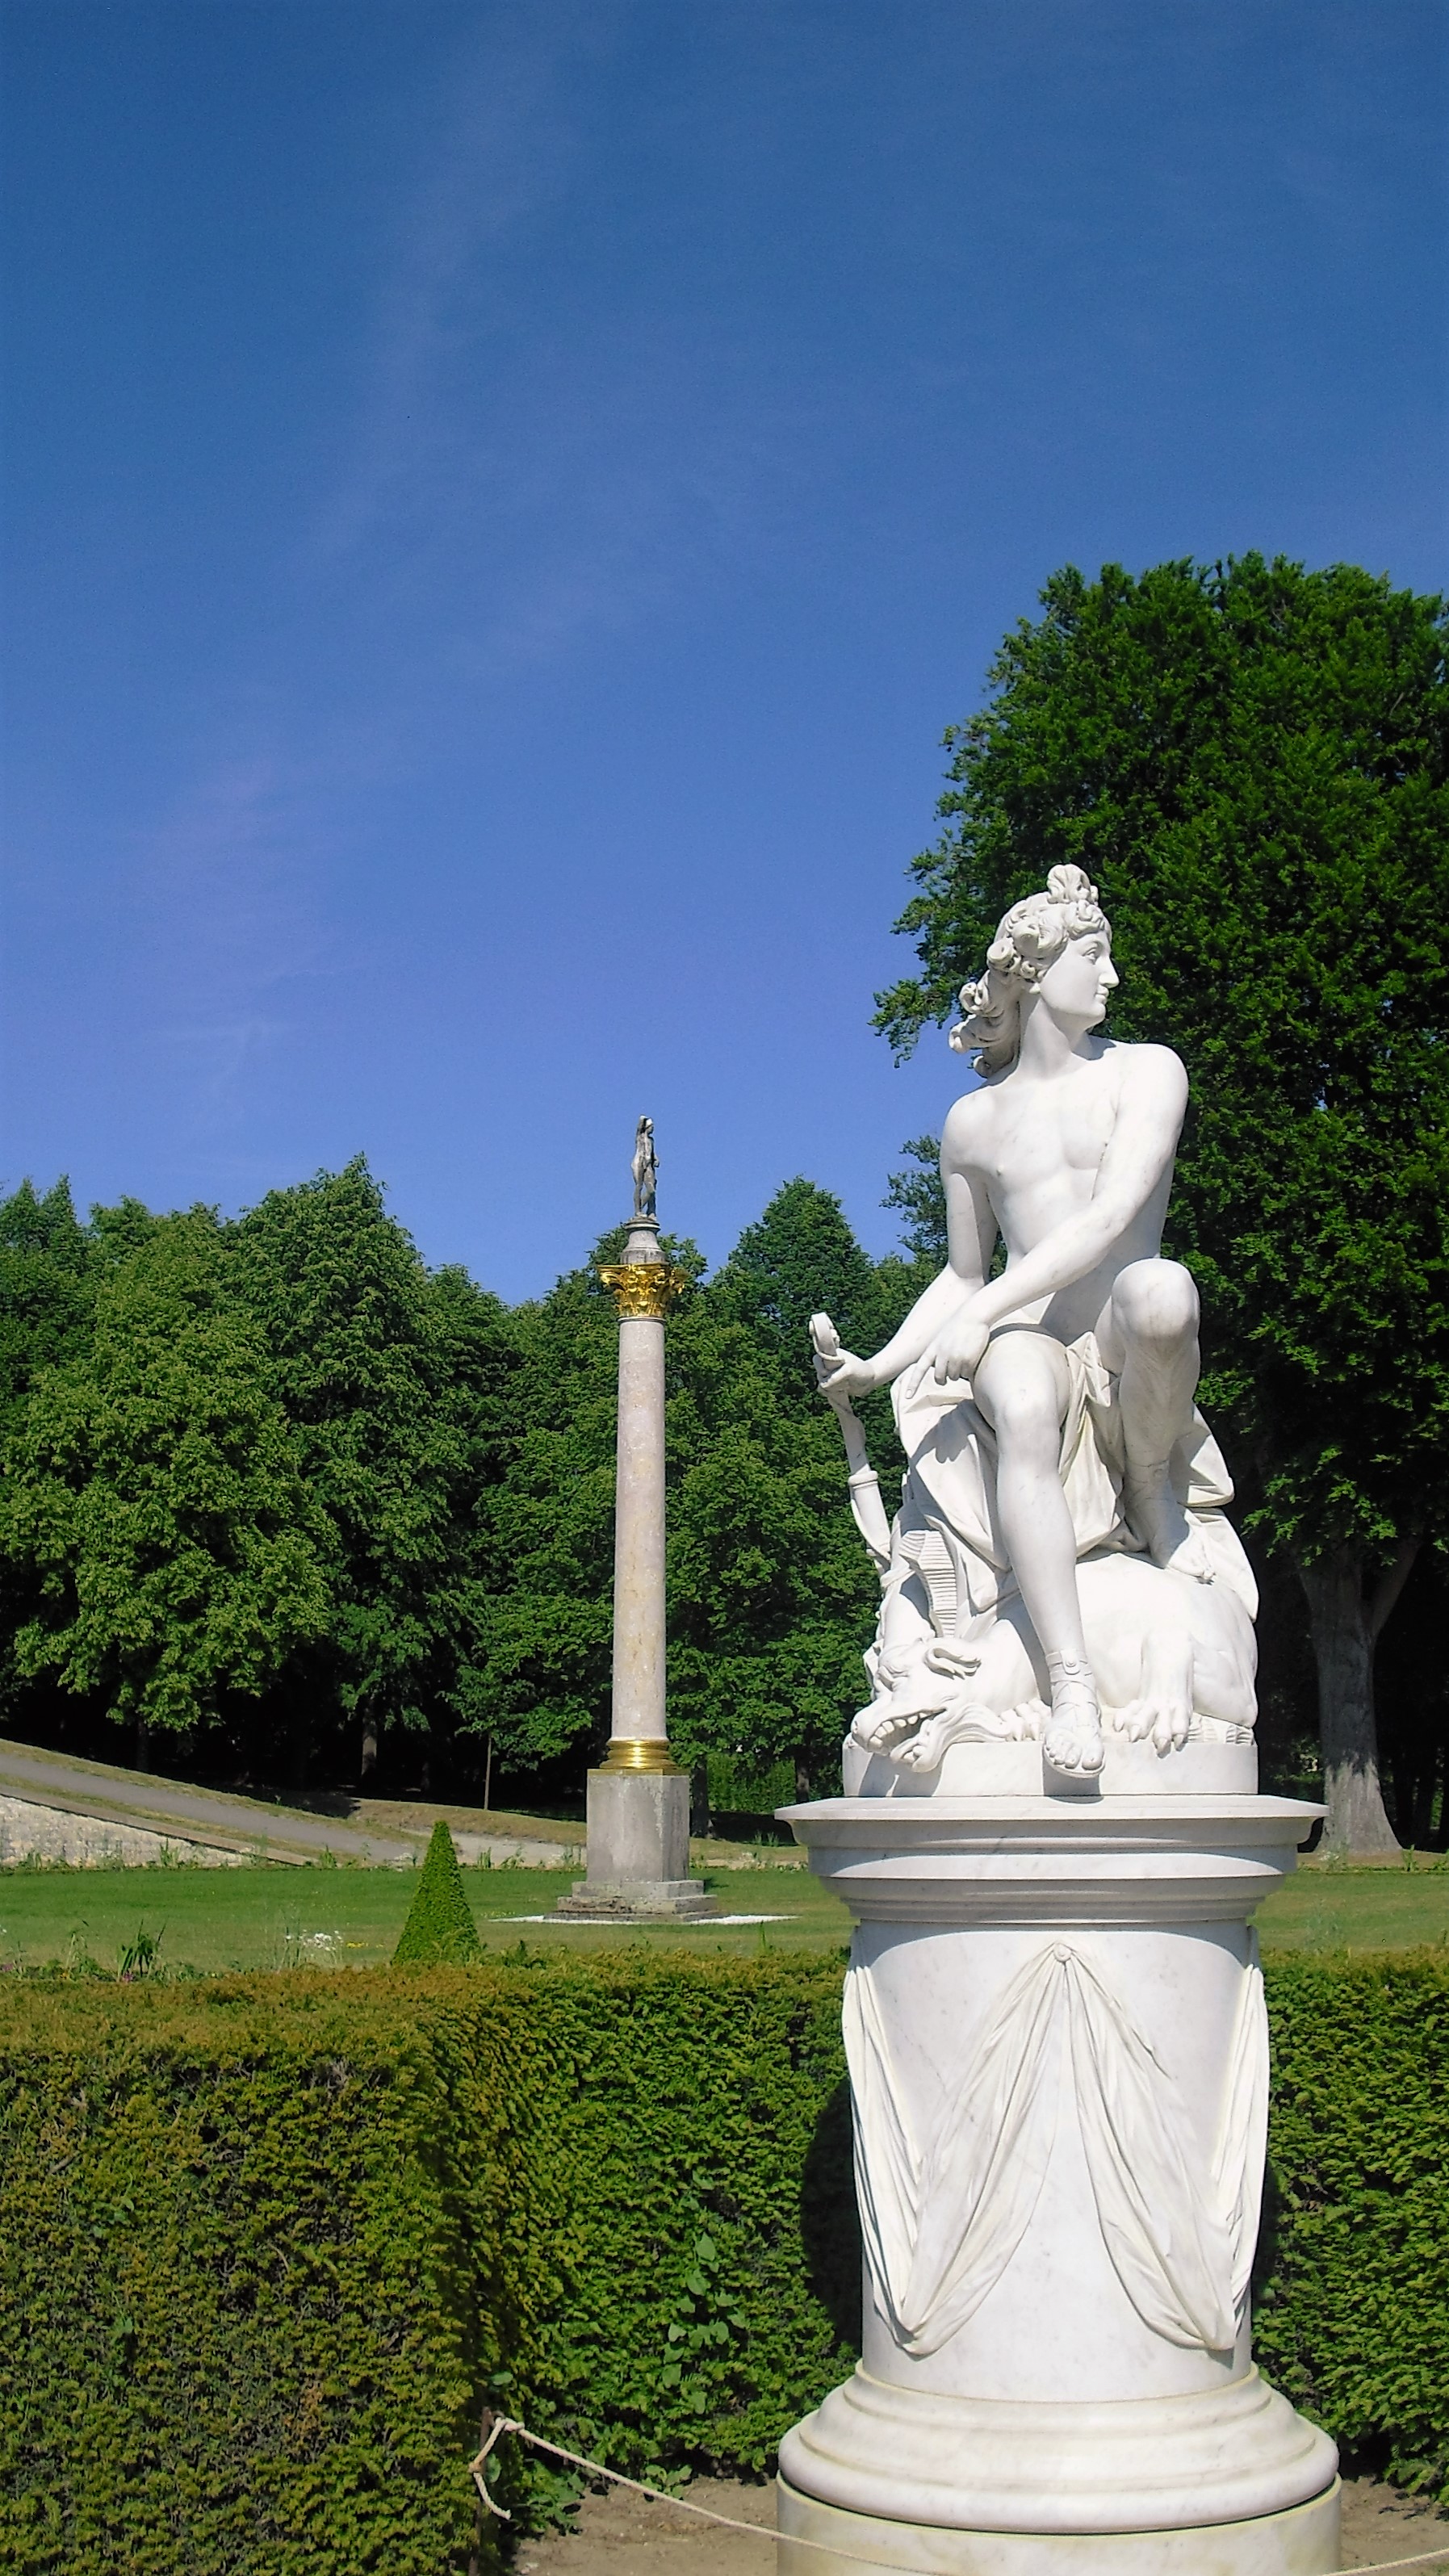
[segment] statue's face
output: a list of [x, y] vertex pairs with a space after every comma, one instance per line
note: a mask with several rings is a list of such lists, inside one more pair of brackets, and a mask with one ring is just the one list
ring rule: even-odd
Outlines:
[[1041, 977], [1035, 990], [1054, 1016], [1086, 1028], [1096, 1026], [1105, 1015], [1111, 993], [1120, 982], [1111, 960], [1109, 934], [1092, 930], [1070, 940]]

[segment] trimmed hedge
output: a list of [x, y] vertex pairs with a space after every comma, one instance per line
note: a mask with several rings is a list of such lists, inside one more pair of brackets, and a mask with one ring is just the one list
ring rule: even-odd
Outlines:
[[1449, 1959], [1439, 1952], [1369, 1959], [1279, 1957], [1266, 1966], [1274, 2066], [1267, 2201], [1254, 2298], [1254, 2352], [1263, 2370], [1300, 2407], [1350, 2448], [1365, 2447], [1396, 2481], [1449, 2499]]
[[[466, 2467], [484, 2394], [617, 2466], [764, 2467], [783, 2428], [846, 2372], [858, 2321], [858, 2264], [838, 2023], [839, 1967], [780, 1957], [705, 1962], [662, 1953], [356, 1976], [306, 1973], [166, 1987], [12, 1987], [0, 2005], [0, 2565], [29, 2575], [222, 2576], [450, 2575], [493, 2563], [493, 2526], [479, 2539]], [[1270, 2208], [1256, 2331], [1263, 2364], [1304, 2408], [1352, 2443], [1379, 2438], [1393, 2474], [1444, 2491], [1449, 2471], [1449, 1962], [1270, 1962], [1276, 2069]]]
[[0, 2565], [23, 2571], [124, 2570], [135, 2576], [263, 2569], [332, 2576], [342, 2567], [424, 2574], [454, 2565], [456, 2540], [470, 2520], [460, 2436], [487, 2352], [472, 2262], [488, 2235], [455, 2160], [475, 2144], [485, 2185], [492, 2161], [475, 2105], [450, 2100], [447, 2069], [389, 1994], [328, 1991], [310, 1976], [165, 1991], [88, 1986], [9, 1995], [0, 2083], [0, 2336]]

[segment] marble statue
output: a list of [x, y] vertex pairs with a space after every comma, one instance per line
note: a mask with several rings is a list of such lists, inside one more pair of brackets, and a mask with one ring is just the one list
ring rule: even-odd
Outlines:
[[637, 1122], [634, 1148], [631, 1163], [633, 1182], [633, 1213], [635, 1218], [653, 1218], [656, 1213], [657, 1176], [658, 1168], [652, 1118], [642, 1115]]
[[[844, 1794], [783, 1810], [813, 1868], [855, 1917], [843, 2012], [863, 2253], [862, 2357], [854, 2373], [784, 2437], [779, 2451], [777, 2576], [930, 2568], [935, 2576], [1323, 2576], [1340, 2565], [1335, 2449], [1253, 2367], [1250, 2311], [1270, 2087], [1267, 2015], [1251, 1920], [1321, 1809], [1257, 1792], [1253, 1578], [1225, 1511], [1232, 1486], [1197, 1402], [1197, 1301], [1190, 1275], [1161, 1249], [1187, 1078], [1169, 1047], [1112, 1042], [1101, 1027], [1116, 980], [1109, 925], [1082, 870], [1064, 865], [1002, 921], [951, 1042], [975, 1053], [984, 1080], [949, 1111], [941, 1144], [950, 1258], [889, 1343], [869, 1360], [844, 1350], [828, 1315], [811, 1319], [817, 1377], [845, 1435], [851, 1509], [882, 1583], [868, 1706], [853, 1721], [842, 1764]], [[854, 1400], [889, 1384], [907, 1462], [898, 1512], [887, 1514]]]
[[[1118, 978], [1097, 891], [1078, 867], [1064, 866], [1002, 919], [980, 980], [963, 986], [953, 1049], [974, 1053], [985, 1080], [950, 1109], [941, 1144], [950, 1258], [890, 1342], [870, 1360], [841, 1349], [828, 1317], [814, 1318], [817, 1378], [846, 1428], [855, 1512], [882, 1572], [883, 1606], [869, 1664], [875, 1696], [852, 1727], [856, 1744], [916, 1773], [934, 1772], [952, 1743], [1038, 1736], [1048, 1770], [1087, 1785], [1105, 1764], [1106, 1726], [1167, 1756], [1189, 1741], [1249, 1742], [1255, 1717], [1254, 1578], [1224, 1509], [1233, 1492], [1221, 1454], [1196, 1404], [1198, 1300], [1190, 1273], [1160, 1250], [1188, 1080], [1170, 1047], [1116, 1042], [1099, 1032]], [[883, 1564], [884, 1524], [850, 1399], [888, 1384], [909, 1466]]]

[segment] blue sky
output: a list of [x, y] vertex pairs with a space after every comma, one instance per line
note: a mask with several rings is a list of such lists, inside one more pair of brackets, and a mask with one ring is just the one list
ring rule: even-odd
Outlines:
[[663, 1217], [718, 1260], [783, 1179], [800, 1170], [837, 1191], [873, 1251], [894, 1240], [879, 1200], [902, 1138], [939, 1123], [961, 1069], [936, 1036], [901, 1070], [868, 1026], [873, 991], [910, 962], [891, 932], [910, 855], [933, 836], [942, 728], [979, 702], [992, 647], [1056, 566], [1264, 550], [1360, 562], [1423, 590], [1445, 585], [1446, 12], [1438, 0], [466, 0], [11, 0], [0, 9], [4, 178], [3, 1182], [69, 1172], [78, 1198], [241, 1204], [364, 1150], [429, 1261], [459, 1260], [509, 1298], [538, 1292], [624, 1212], [634, 1116], [656, 1117]]

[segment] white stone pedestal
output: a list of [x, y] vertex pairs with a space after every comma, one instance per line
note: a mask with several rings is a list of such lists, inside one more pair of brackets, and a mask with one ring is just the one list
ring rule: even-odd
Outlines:
[[859, 2576], [862, 2567], [934, 2576], [1325, 2576], [1340, 2563], [1334, 2445], [1261, 2381], [1251, 2366], [1246, 2294], [1258, 2224], [1267, 2105], [1267, 2023], [1248, 1916], [1288, 1869], [1317, 1810], [1277, 1798], [1158, 1790], [1155, 1794], [850, 1797], [784, 1810], [818, 1875], [844, 1895], [857, 1920], [845, 2006], [866, 2265], [862, 2365], [781, 2444], [779, 2576]]

